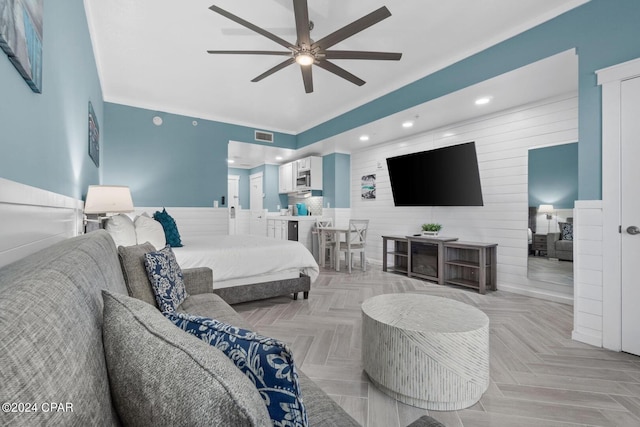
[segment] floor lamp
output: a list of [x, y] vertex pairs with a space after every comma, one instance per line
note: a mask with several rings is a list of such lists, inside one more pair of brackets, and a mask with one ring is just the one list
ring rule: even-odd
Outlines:
[[552, 215], [554, 211], [554, 209], [553, 205], [549, 204], [541, 204], [539, 207], [538, 212], [546, 214], [546, 218], [548, 221], [548, 230], [547, 234], [549, 234], [550, 230], [550, 223], [553, 217]]

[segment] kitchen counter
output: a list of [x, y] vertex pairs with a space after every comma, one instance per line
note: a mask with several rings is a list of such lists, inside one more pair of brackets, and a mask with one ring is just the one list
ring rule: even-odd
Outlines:
[[269, 214], [267, 216], [267, 220], [293, 221], [315, 221], [319, 218], [322, 218], [319, 216], [293, 216], [289, 215]]

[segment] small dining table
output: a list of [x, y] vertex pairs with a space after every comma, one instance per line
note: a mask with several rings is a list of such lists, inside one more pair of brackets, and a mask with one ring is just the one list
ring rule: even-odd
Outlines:
[[[339, 246], [340, 242], [341, 234], [344, 234], [346, 240], [346, 237], [349, 232], [349, 227], [347, 226], [337, 227], [339, 226], [330, 226], [326, 227], [318, 227], [319, 238], [322, 239], [324, 238], [323, 234], [333, 235], [336, 246], [335, 250], [334, 259], [335, 267], [336, 271], [340, 271], [340, 260], [339, 253], [340, 255]], [[324, 257], [324, 254], [320, 254], [321, 257]]]

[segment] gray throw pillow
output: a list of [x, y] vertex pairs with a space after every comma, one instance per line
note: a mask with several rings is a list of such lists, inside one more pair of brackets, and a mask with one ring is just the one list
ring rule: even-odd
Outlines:
[[136, 299], [103, 291], [104, 311], [103, 340], [112, 397], [115, 408], [124, 425], [149, 426], [201, 425], [250, 426], [272, 426], [271, 420], [262, 399], [251, 381], [219, 350], [176, 327], [155, 308]]
[[129, 295], [140, 300], [144, 301], [153, 306], [157, 307], [155, 296], [145, 268], [145, 254], [157, 250], [150, 242], [145, 243], [131, 246], [122, 246], [118, 247], [118, 254], [125, 281]]

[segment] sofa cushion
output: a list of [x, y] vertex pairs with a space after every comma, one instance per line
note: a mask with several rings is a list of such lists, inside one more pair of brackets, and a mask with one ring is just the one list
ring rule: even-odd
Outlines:
[[555, 242], [555, 244], [556, 252], [561, 251], [565, 251], [565, 252], [569, 251], [573, 251], [573, 241], [569, 240], [559, 240]]
[[183, 275], [180, 267], [170, 246], [167, 246], [163, 249], [145, 254], [145, 266], [155, 297], [159, 309], [163, 312], [173, 312], [188, 296], [185, 288]]
[[125, 214], [119, 214], [110, 217], [105, 221], [104, 228], [112, 237], [117, 247], [120, 246], [129, 246], [137, 244], [135, 227], [132, 219]]
[[167, 210], [163, 208], [162, 212], [158, 211], [154, 213], [153, 218], [159, 222], [162, 226], [164, 230], [167, 244], [168, 244], [172, 247], [183, 247], [181, 239], [175, 220], [165, 211]]
[[115, 407], [124, 425], [153, 426], [198, 425], [249, 426], [272, 426], [271, 421], [260, 396], [247, 377], [218, 349], [178, 329], [157, 310], [141, 301], [126, 296], [104, 292], [104, 315], [103, 338], [110, 386]]
[[286, 344], [272, 338], [262, 336], [254, 332], [227, 324], [214, 319], [190, 315], [185, 313], [165, 312], [165, 316], [183, 330], [192, 334], [224, 352], [236, 365], [255, 385], [263, 399], [274, 425], [308, 426], [306, 412], [300, 391], [297, 372], [290, 349]]
[[0, 269], [0, 402], [28, 402], [32, 403], [55, 402], [72, 403], [74, 412], [30, 412], [0, 413], [0, 426], [40, 426], [44, 425], [113, 426], [121, 425], [112, 404], [102, 338], [102, 288], [122, 293], [126, 291], [113, 240], [103, 229], [77, 237], [66, 239]]
[[212, 293], [198, 294], [194, 295], [190, 294], [188, 298], [176, 309], [176, 311], [209, 318], [214, 318], [222, 322], [234, 325], [246, 329], [251, 329], [252, 327], [245, 319], [222, 299], [219, 295]]
[[155, 250], [152, 244], [148, 243], [125, 247], [122, 246], [118, 247], [118, 254], [127, 289], [129, 295], [140, 300], [157, 307], [155, 296], [149, 280], [145, 265], [145, 254]]
[[156, 250], [161, 249], [166, 246], [166, 240], [164, 230], [161, 224], [157, 221], [150, 217], [145, 212], [141, 215], [137, 216], [134, 221], [136, 240], [138, 244], [148, 242], [152, 244]]

